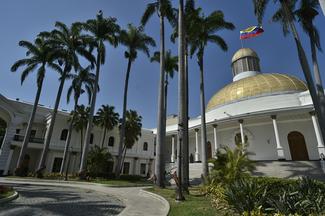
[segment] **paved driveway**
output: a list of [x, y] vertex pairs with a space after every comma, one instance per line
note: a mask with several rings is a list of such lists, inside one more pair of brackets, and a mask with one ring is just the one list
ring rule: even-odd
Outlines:
[[96, 191], [78, 188], [45, 186], [37, 185], [24, 185], [20, 184], [18, 185], [12, 185], [19, 193], [19, 198], [9, 203], [2, 204], [6, 206], [0, 206], [0, 216], [71, 216], [78, 215], [76, 216], [118, 215], [124, 208], [123, 203], [116, 198]]

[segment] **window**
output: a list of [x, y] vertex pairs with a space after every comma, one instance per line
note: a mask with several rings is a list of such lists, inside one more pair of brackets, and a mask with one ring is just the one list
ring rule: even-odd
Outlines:
[[146, 175], [146, 164], [141, 163], [140, 168], [140, 175]]
[[108, 146], [114, 147], [112, 146], [114, 146], [115, 138], [112, 136], [110, 136], [108, 142]]
[[36, 130], [31, 130], [30, 138], [35, 138], [36, 132]]
[[130, 164], [129, 162], [124, 162], [123, 169], [123, 174], [129, 174]]
[[[241, 138], [241, 134], [239, 133], [238, 132], [235, 136], [235, 144], [238, 145], [242, 143]], [[245, 135], [244, 134], [245, 143], [247, 143], [248, 139], [249, 138]]]
[[60, 140], [66, 141], [65, 140], [67, 139], [68, 131], [67, 129], [63, 129], [61, 133], [61, 135]]
[[53, 173], [57, 173], [60, 172], [62, 162], [62, 158], [57, 157], [55, 158], [54, 159], [52, 170]]
[[16, 134], [19, 135], [21, 130], [22, 129], [16, 129]]
[[148, 151], [148, 143], [146, 142], [144, 142], [143, 147], [143, 151]]
[[93, 144], [94, 139], [94, 135], [95, 134], [91, 133], [90, 138], [90, 144]]

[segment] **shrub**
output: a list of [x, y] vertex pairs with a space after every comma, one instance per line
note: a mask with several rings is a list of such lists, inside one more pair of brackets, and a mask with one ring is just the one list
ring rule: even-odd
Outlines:
[[121, 175], [120, 178], [121, 180], [134, 181], [139, 181], [144, 179], [142, 176], [138, 175]]
[[225, 147], [219, 148], [216, 154], [216, 159], [211, 160], [214, 166], [211, 173], [210, 178], [210, 183], [215, 184], [221, 183], [226, 185], [235, 181], [235, 180], [249, 176], [249, 172], [253, 171], [255, 168], [255, 163], [248, 158], [249, 153], [245, 150], [247, 149], [241, 145], [237, 145], [235, 149], [231, 150], [229, 147]]
[[92, 177], [106, 177], [108, 174], [109, 167], [111, 158], [112, 158], [110, 153], [108, 152], [106, 148], [101, 148], [97, 146], [95, 146], [89, 153], [87, 159], [87, 171], [89, 176]]

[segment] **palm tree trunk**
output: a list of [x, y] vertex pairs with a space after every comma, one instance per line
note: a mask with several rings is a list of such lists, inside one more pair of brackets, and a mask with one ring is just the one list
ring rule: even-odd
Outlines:
[[[157, 128], [156, 151], [155, 176], [156, 174], [156, 185], [161, 188], [165, 188], [164, 182], [165, 164], [164, 151], [165, 147], [166, 125], [166, 111], [165, 107], [167, 106], [164, 95], [165, 75], [165, 34], [164, 17], [162, 14], [162, 8], [160, 7], [160, 78], [158, 90], [158, 111]], [[161, 0], [159, 2], [160, 6], [163, 4]]]
[[81, 134], [80, 147], [80, 156], [79, 165], [80, 167], [81, 163], [82, 155], [81, 156], [83, 149], [83, 140], [84, 136], [83, 133], [83, 129], [81, 129], [80, 134]]
[[168, 103], [167, 105], [168, 93], [168, 83], [169, 85], [168, 80], [168, 73], [165, 72], [165, 85], [164, 89], [165, 87], [164, 96], [164, 102], [165, 100], [164, 107], [164, 112], [166, 113], [164, 113], [167, 118], [167, 111], [168, 107], [167, 109]]
[[[93, 118], [95, 109], [97, 93], [98, 89], [99, 75], [100, 71], [101, 57], [100, 51], [101, 49], [99, 46], [97, 49], [96, 69], [96, 73], [95, 77], [94, 88], [92, 93], [90, 111], [88, 119], [88, 121], [85, 136], [82, 154], [81, 158], [81, 162], [79, 170], [79, 175], [81, 179], [85, 178], [85, 174], [87, 159], [88, 152], [89, 150], [89, 146], [92, 128], [93, 128]], [[103, 43], [98, 43], [101, 44]]]
[[[123, 111], [122, 118], [120, 135], [120, 139], [118, 153], [118, 159], [115, 170], [120, 171], [122, 159], [122, 148], [124, 144], [125, 146], [125, 142], [126, 118], [127, 100], [128, 86], [129, 78], [131, 69], [132, 61], [131, 57], [130, 59], [129, 57], [128, 63], [126, 75], [125, 80], [124, 92], [123, 107]], [[115, 173], [117, 178], [120, 176], [120, 172], [117, 172]]]
[[176, 191], [176, 200], [180, 201], [185, 199], [183, 195], [182, 180], [182, 169], [183, 157], [182, 159], [183, 142], [186, 138], [185, 137], [184, 119], [186, 118], [185, 113], [186, 115], [185, 105], [186, 101], [185, 94], [185, 77], [186, 79], [184, 64], [184, 28], [183, 24], [184, 17], [183, 19], [184, 2], [183, 0], [179, 0], [179, 10], [178, 31], [179, 39], [178, 48], [179, 68], [178, 91], [179, 95], [178, 102], [179, 111], [178, 116], [178, 131], [177, 154], [177, 177], [178, 181]]
[[[183, 169], [183, 175], [182, 173], [183, 181], [182, 179], [183, 184], [183, 188], [184, 192], [188, 194], [189, 193], [188, 189], [189, 183], [189, 143], [188, 124], [188, 105], [189, 101], [188, 94], [188, 48], [187, 41], [185, 38], [185, 54], [184, 58], [185, 70], [185, 101], [186, 99], [185, 108], [185, 114], [186, 118], [184, 122], [184, 128], [183, 155], [183, 160], [184, 164], [182, 165]], [[186, 36], [186, 31], [185, 34]]]
[[30, 117], [26, 130], [25, 135], [20, 152], [17, 162], [16, 167], [15, 174], [19, 176], [20, 176], [23, 174], [21, 169], [23, 164], [24, 159], [29, 141], [31, 133], [32, 127], [34, 120], [40, 97], [42, 89], [44, 79], [43, 78], [40, 82], [40, 84], [38, 87], [36, 95], [34, 102], [32, 111]]
[[104, 128], [103, 140], [102, 141], [101, 148], [105, 147], [104, 146], [106, 136], [106, 132], [107, 130], [108, 129]]
[[52, 114], [51, 119], [50, 125], [46, 133], [46, 135], [42, 153], [40, 161], [38, 167], [37, 171], [36, 171], [38, 179], [43, 177], [43, 172], [46, 167], [45, 164], [50, 143], [53, 132], [54, 127], [56, 119], [56, 117], [61, 98], [64, 85], [66, 77], [68, 71], [65, 69], [63, 74], [61, 77], [61, 79], [55, 103], [54, 109]]
[[202, 53], [198, 60], [199, 65], [200, 69], [200, 92], [201, 112], [201, 137], [202, 153], [201, 153], [203, 177], [204, 177], [203, 182], [205, 179], [208, 175], [208, 171], [207, 152], [207, 142], [206, 127], [205, 108], [205, 100], [204, 81], [204, 66], [203, 57], [204, 53], [202, 50]]
[[[65, 168], [66, 164], [67, 157], [69, 150], [69, 148], [71, 140], [73, 128], [73, 126], [75, 115], [73, 115], [69, 125], [68, 134], [65, 144], [65, 147], [62, 161], [60, 170], [60, 174], [63, 175], [64, 173]], [[75, 112], [78, 104], [79, 97], [78, 97], [75, 102], [74, 106], [74, 110]]]
[[293, 19], [287, 5], [286, 0], [280, 0], [281, 4], [284, 9], [286, 18], [287, 19], [297, 47], [298, 55], [302, 70], [303, 70], [304, 74], [314, 106], [317, 115], [320, 128], [322, 134], [323, 142], [325, 141], [325, 102], [324, 100], [320, 101], [317, 95], [314, 83], [312, 78], [310, 69], [306, 56], [305, 52], [303, 48], [297, 31], [293, 22]]
[[122, 152], [124, 152], [122, 160], [120, 169], [120, 173], [122, 173], [123, 169], [123, 165], [124, 163], [127, 150], [126, 145], [125, 145]]

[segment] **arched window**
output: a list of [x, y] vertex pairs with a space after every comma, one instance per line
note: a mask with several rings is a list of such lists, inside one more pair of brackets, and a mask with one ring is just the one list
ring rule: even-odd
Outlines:
[[93, 144], [94, 139], [94, 135], [95, 134], [91, 133], [90, 138], [90, 144]]
[[143, 147], [143, 151], [148, 151], [148, 143], [146, 142], [144, 142]]
[[114, 146], [115, 138], [112, 136], [110, 136], [108, 142], [108, 146], [114, 147], [112, 146]]
[[61, 133], [60, 140], [65, 141], [66, 141], [68, 133], [68, 130], [67, 129], [63, 129]]

